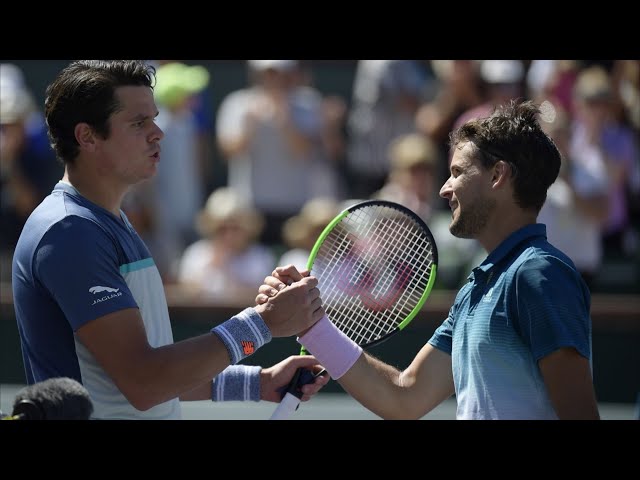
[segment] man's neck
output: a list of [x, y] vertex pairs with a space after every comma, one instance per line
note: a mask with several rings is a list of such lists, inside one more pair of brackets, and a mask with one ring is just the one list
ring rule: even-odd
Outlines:
[[119, 218], [120, 214], [120, 209], [123, 197], [126, 193], [126, 189], [122, 189], [112, 186], [105, 177], [100, 178], [87, 172], [78, 171], [77, 168], [71, 168], [67, 165], [62, 181], [72, 186], [85, 198], [109, 211]]
[[518, 209], [513, 211], [501, 212], [498, 215], [494, 216], [493, 220], [488, 223], [481, 235], [477, 237], [478, 241], [485, 249], [488, 254], [489, 254], [514, 232], [527, 225], [534, 224], [537, 222], [537, 214], [530, 212], [525, 212]]

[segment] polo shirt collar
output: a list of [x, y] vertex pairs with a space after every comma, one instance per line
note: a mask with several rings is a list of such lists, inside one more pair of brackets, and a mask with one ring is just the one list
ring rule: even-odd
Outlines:
[[[527, 225], [517, 230], [510, 235], [497, 246], [479, 266], [472, 270], [480, 270], [485, 273], [507, 256], [522, 242], [531, 238], [541, 236], [546, 237], [546, 225], [539, 223]], [[473, 274], [468, 278], [472, 279]]]

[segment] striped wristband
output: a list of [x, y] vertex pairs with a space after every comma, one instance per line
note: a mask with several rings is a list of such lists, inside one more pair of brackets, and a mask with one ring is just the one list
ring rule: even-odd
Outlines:
[[258, 366], [236, 365], [231, 365], [215, 377], [212, 383], [212, 393], [211, 397], [213, 402], [230, 401], [260, 401], [260, 373], [262, 368]]
[[310, 328], [303, 336], [298, 338], [298, 342], [304, 346], [324, 367], [333, 379], [338, 379], [342, 376], [350, 369], [360, 356], [363, 349], [335, 326], [326, 315]]
[[252, 354], [259, 348], [270, 341], [272, 338], [271, 332], [259, 314], [252, 308], [247, 308], [223, 323], [211, 329], [211, 332], [217, 335], [224, 344], [228, 351], [231, 365], [235, 364]]

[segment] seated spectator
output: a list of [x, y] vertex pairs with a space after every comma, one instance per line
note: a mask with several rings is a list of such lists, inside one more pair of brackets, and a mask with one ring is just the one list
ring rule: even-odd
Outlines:
[[426, 221], [431, 217], [433, 207], [435, 190], [435, 168], [440, 160], [435, 144], [425, 136], [415, 133], [400, 136], [393, 140], [388, 149], [388, 153], [391, 169], [383, 188], [372, 194], [372, 198], [392, 201], [402, 204], [413, 211]]
[[221, 187], [212, 193], [197, 218], [197, 228], [203, 238], [188, 246], [179, 262], [178, 281], [186, 292], [198, 297], [231, 303], [254, 301], [256, 293], [256, 289], [264, 279], [276, 267], [274, 255], [269, 248], [256, 242], [262, 230], [264, 223], [263, 217], [235, 191], [228, 187]]
[[308, 258], [313, 247], [317, 239], [327, 225], [340, 211], [337, 202], [333, 199], [322, 197], [317, 197], [306, 202], [299, 214], [290, 218], [284, 223], [282, 235], [289, 250], [285, 251], [278, 262], [278, 265], [285, 265], [292, 264], [299, 270], [306, 269]]

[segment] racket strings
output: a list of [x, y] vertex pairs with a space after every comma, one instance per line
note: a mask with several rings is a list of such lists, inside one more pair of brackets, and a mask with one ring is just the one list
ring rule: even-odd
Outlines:
[[389, 207], [377, 205], [358, 209], [350, 213], [328, 234], [319, 250], [312, 268], [322, 286], [324, 307], [332, 321], [346, 334], [356, 342], [363, 345], [374, 342], [394, 330], [412, 311], [419, 302], [431, 276], [434, 258], [432, 241], [421, 226], [409, 216]]

